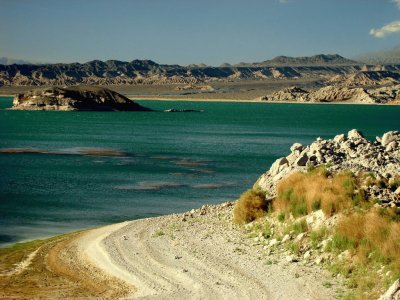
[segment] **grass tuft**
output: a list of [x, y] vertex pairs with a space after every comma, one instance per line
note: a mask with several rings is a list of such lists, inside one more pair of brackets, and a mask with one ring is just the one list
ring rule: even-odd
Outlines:
[[239, 224], [243, 224], [248, 223], [258, 218], [265, 216], [270, 206], [270, 201], [266, 200], [265, 195], [263, 192], [250, 189], [241, 195], [235, 205], [233, 213], [234, 215], [234, 221]]
[[273, 204], [274, 209], [283, 212], [292, 213], [294, 217], [300, 217], [317, 210], [322, 209], [326, 216], [330, 216], [351, 207], [356, 203], [365, 202], [365, 195], [361, 192], [356, 192], [356, 178], [350, 173], [341, 173], [334, 176], [327, 172], [325, 168], [316, 168], [306, 173], [298, 172], [291, 175], [281, 181], [278, 186], [278, 195]]

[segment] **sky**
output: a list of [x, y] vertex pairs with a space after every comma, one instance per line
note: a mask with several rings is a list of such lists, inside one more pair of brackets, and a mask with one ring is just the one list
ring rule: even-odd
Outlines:
[[208, 65], [219, 65], [223, 63], [257, 62], [269, 59], [279, 55], [300, 56], [337, 53], [346, 57], [353, 57], [360, 54], [392, 48], [400, 45], [400, 0], [0, 0], [0, 56], [47, 63], [66, 62], [85, 62], [95, 59], [105, 60], [112, 59], [127, 61], [135, 59], [150, 59], [162, 64], [178, 64], [182, 65], [204, 63]]

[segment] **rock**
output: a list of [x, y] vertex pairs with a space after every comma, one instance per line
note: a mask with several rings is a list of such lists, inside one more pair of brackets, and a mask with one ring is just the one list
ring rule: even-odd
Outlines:
[[395, 190], [394, 194], [399, 195], [400, 195], [400, 187], [399, 187]]
[[346, 250], [342, 252], [338, 255], [338, 259], [341, 260], [347, 260], [351, 258], [351, 254], [349, 250]]
[[289, 234], [287, 234], [282, 238], [281, 243], [284, 243], [290, 240], [291, 238]]
[[311, 255], [311, 250], [307, 250], [309, 251], [306, 251], [303, 257], [306, 261], [307, 260], [310, 259]]
[[395, 141], [400, 141], [400, 133], [397, 131], [391, 131], [387, 132], [382, 136], [381, 141], [382, 146], [386, 147], [387, 146], [392, 142]]
[[279, 244], [279, 241], [276, 239], [271, 239], [269, 243], [269, 247], [272, 247]]
[[298, 259], [293, 255], [289, 255], [287, 256], [286, 257], [286, 261], [289, 262], [298, 262]]
[[323, 256], [320, 256], [316, 258], [315, 263], [315, 264], [319, 265], [323, 263], [325, 259], [324, 258]]
[[275, 92], [270, 95], [262, 97], [261, 98], [262, 101], [290, 101], [303, 99], [307, 94], [308, 96], [308, 92], [298, 87], [293, 87], [285, 88], [285, 89], [278, 91]]
[[297, 160], [295, 161], [295, 165], [300, 166], [306, 166], [306, 165], [308, 161], [308, 156], [306, 150], [304, 150], [299, 156]]
[[364, 138], [363, 134], [359, 131], [355, 129], [353, 129], [349, 131], [347, 135], [348, 139], [364, 139]]
[[278, 174], [282, 169], [289, 165], [289, 163], [285, 156], [276, 160], [272, 165], [270, 169], [270, 172], [272, 176], [274, 176]]
[[299, 234], [298, 234], [295, 239], [295, 242], [300, 242], [306, 237], [306, 233], [304, 232]]
[[382, 300], [400, 300], [400, 279], [397, 279], [389, 288], [379, 299]]
[[[317, 166], [325, 163], [329, 163], [329, 172], [336, 173], [343, 171], [349, 171], [355, 174], [363, 174], [372, 173], [376, 179], [380, 178], [384, 181], [388, 181], [392, 178], [400, 177], [400, 137], [397, 132], [391, 132], [384, 134], [381, 140], [389, 141], [385, 148], [381, 143], [374, 141], [369, 141], [365, 139], [360, 131], [354, 129], [348, 132], [348, 139], [343, 135], [338, 135], [331, 139], [318, 139], [309, 146], [304, 147], [301, 153], [297, 150], [293, 151], [285, 158], [280, 159], [275, 162], [273, 167], [259, 178], [255, 184], [255, 188], [259, 188], [268, 194], [272, 199], [277, 193], [277, 185], [280, 180], [295, 172], [306, 172], [309, 165]], [[400, 197], [390, 187], [394, 185], [388, 184], [384, 186], [372, 185], [364, 188], [367, 197], [371, 197], [377, 199], [382, 207], [400, 206]], [[323, 219], [309, 219], [307, 223], [314, 224], [318, 227], [318, 223], [323, 223]], [[294, 146], [292, 150], [298, 147]]]
[[15, 95], [12, 110], [60, 110], [64, 111], [83, 110], [116, 111], [150, 111], [150, 109], [144, 107], [130, 100], [124, 96], [114, 91], [105, 88], [93, 86], [72, 86], [63, 88], [55, 87], [35, 89], [26, 93]]
[[302, 151], [303, 149], [303, 145], [299, 143], [294, 143], [290, 148], [290, 149], [292, 152], [297, 151]]
[[345, 141], [346, 139], [345, 135], [344, 134], [340, 134], [340, 135], [335, 136], [333, 140], [337, 143], [341, 143]]
[[387, 145], [385, 150], [388, 152], [394, 151], [398, 146], [397, 142], [395, 141], [390, 142], [388, 145]]

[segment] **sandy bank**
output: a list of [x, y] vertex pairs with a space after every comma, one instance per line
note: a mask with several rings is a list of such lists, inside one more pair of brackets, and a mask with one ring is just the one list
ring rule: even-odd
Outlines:
[[[219, 206], [208, 206], [186, 213], [120, 223], [68, 236], [46, 244], [37, 251], [31, 265], [14, 277], [0, 276], [0, 287], [7, 286], [0, 294], [1, 297], [24, 295], [24, 288], [29, 287], [30, 294], [46, 298], [62, 295], [105, 298], [176, 299], [333, 299], [336, 285], [329, 288], [322, 286], [326, 280], [333, 282], [332, 278], [319, 266], [310, 267], [300, 263], [286, 262], [286, 253], [275, 252], [267, 255], [262, 245], [255, 244], [252, 238], [248, 237], [244, 228], [233, 224], [231, 218], [232, 206], [227, 204]], [[34, 274], [37, 281], [45, 280], [46, 285], [31, 285], [25, 280]], [[43, 272], [44, 280], [36, 269], [38, 265], [50, 270], [52, 275]]]
[[286, 253], [276, 253], [267, 255], [262, 246], [256, 244], [248, 237], [242, 227], [234, 226], [231, 219], [232, 205], [227, 204], [220, 206], [206, 206], [202, 209], [194, 210], [188, 213], [134, 221], [97, 229], [77, 238], [78, 256], [86, 258], [85, 262], [122, 281], [128, 286], [135, 286], [137, 291], [128, 293], [128, 298], [165, 299], [328, 299], [333, 298], [334, 289], [324, 288], [323, 282], [333, 279], [319, 267], [307, 267], [299, 263], [286, 262]]

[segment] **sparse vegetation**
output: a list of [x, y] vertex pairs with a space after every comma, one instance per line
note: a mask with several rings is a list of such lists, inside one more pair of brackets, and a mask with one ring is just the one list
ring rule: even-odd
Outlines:
[[260, 191], [255, 190], [251, 189], [241, 195], [234, 208], [234, 222], [241, 224], [248, 223], [256, 219], [264, 216], [268, 210], [270, 206], [270, 202], [265, 198], [265, 194]]
[[356, 178], [350, 173], [340, 173], [334, 176], [328, 172], [324, 166], [317, 168], [312, 168], [306, 173], [298, 172], [291, 175], [281, 181], [278, 186], [278, 195], [273, 204], [274, 209], [286, 213], [290, 213], [295, 217], [303, 216], [313, 211], [322, 209], [326, 216], [330, 216], [353, 206], [353, 202], [360, 203], [365, 200], [362, 192], [356, 191]]
[[[268, 234], [262, 234], [266, 238], [277, 239], [290, 252], [301, 258], [308, 250], [306, 261], [325, 265], [335, 276], [339, 274], [344, 279], [348, 290], [340, 292], [340, 298], [353, 299], [378, 298], [381, 293], [400, 276], [400, 208], [376, 207], [377, 200], [372, 197], [368, 199], [365, 187], [372, 186], [383, 187], [395, 191], [400, 185], [399, 178], [384, 179], [371, 173], [361, 173], [356, 176], [349, 172], [333, 174], [327, 171], [326, 167], [310, 167], [306, 173], [297, 172], [292, 174], [280, 181], [277, 187], [277, 197], [270, 203], [261, 202], [251, 191], [242, 195], [242, 210], [250, 208], [246, 222], [251, 221], [266, 214], [267, 210], [272, 211], [265, 219], [260, 219], [252, 228], [257, 231], [256, 237], [264, 228], [268, 228]], [[306, 216], [320, 209], [327, 218], [338, 220], [332, 223], [314, 228], [309, 226], [306, 220]], [[302, 233], [307, 233], [301, 240], [292, 239]], [[323, 282], [322, 285], [327, 288], [333, 287], [331, 282]], [[290, 235], [291, 239], [282, 242], [283, 235]], [[316, 260], [326, 254], [329, 259]]]

